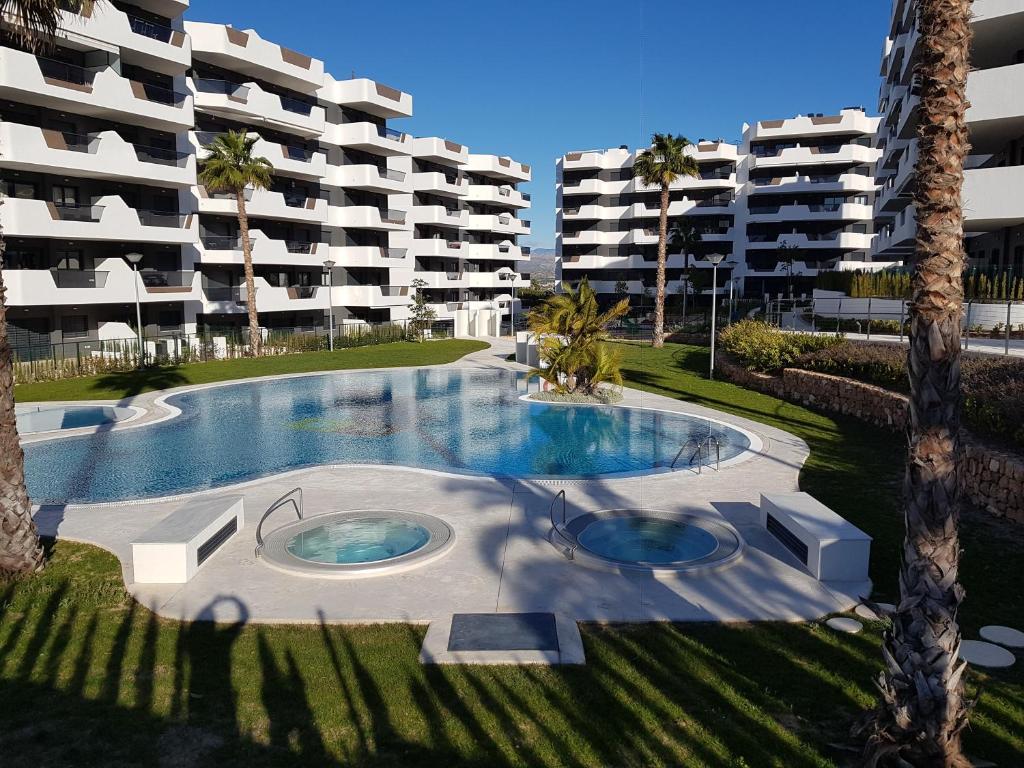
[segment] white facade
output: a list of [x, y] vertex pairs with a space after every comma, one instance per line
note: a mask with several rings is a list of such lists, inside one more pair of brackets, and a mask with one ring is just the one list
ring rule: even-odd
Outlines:
[[[331, 306], [337, 324], [407, 319], [417, 271], [426, 279], [440, 319], [450, 319], [455, 302], [492, 302], [509, 290], [491, 284], [493, 265], [519, 267], [529, 254], [518, 242], [530, 227], [518, 214], [530, 201], [516, 186], [530, 178], [529, 168], [504, 156], [471, 155], [466, 147], [436, 138], [417, 139], [389, 125], [391, 120], [412, 116], [412, 96], [369, 79], [335, 80], [319, 60], [271, 42], [253, 30], [181, 19], [189, 3], [175, 0], [135, 0], [134, 6], [99, 0], [87, 14], [63, 12], [56, 50], [42, 58], [11, 47], [0, 47], [0, 160], [5, 196], [0, 211], [7, 247], [5, 268], [12, 341], [17, 349], [113, 338], [134, 326], [137, 286], [145, 334], [152, 336], [238, 328], [246, 322], [246, 296], [235, 199], [205, 189], [196, 178], [207, 144], [225, 130], [244, 130], [259, 138], [254, 150], [274, 167], [271, 189], [246, 191], [260, 321], [266, 328], [322, 327]], [[125, 255], [142, 253], [137, 279]], [[464, 276], [447, 286], [447, 266]], [[324, 261], [334, 262], [329, 279]]]
[[[972, 150], [965, 169], [963, 193], [967, 252], [972, 266], [1012, 268], [1016, 275], [1024, 271], [1024, 200], [1019, 192], [1024, 186], [1024, 0], [975, 0], [972, 6], [973, 37], [967, 95], [971, 105], [967, 115]], [[879, 110], [883, 115], [876, 143], [883, 153], [878, 172], [881, 189], [875, 205], [876, 226], [879, 234], [872, 250], [877, 260], [901, 260], [913, 253], [916, 224], [913, 198], [919, 94], [913, 71], [919, 39], [915, 0], [894, 0], [890, 29], [882, 52]]]
[[[701, 234], [700, 244], [688, 255], [691, 268], [710, 268], [700, 257], [712, 253], [725, 255], [725, 271], [719, 271], [720, 292], [732, 277], [737, 288], [749, 295], [788, 292], [810, 292], [808, 280], [822, 268], [835, 268], [839, 262], [865, 260], [871, 246], [875, 162], [880, 152], [871, 146], [878, 120], [852, 107], [834, 116], [812, 115], [745, 125], [741, 145], [701, 140], [688, 150], [699, 163], [700, 178], [682, 177], [670, 189], [669, 221], [690, 220]], [[622, 148], [568, 153], [556, 162], [558, 280], [574, 282], [585, 276], [600, 294], [651, 293], [655, 284], [660, 197], [658, 188], [645, 188], [632, 174], [638, 151]], [[669, 243], [666, 293], [670, 298], [683, 291], [684, 254]]]

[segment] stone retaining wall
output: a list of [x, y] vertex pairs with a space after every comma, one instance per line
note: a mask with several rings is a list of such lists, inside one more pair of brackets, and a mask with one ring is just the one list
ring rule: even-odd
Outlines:
[[[724, 353], [716, 362], [716, 369], [723, 378], [736, 384], [815, 409], [852, 416], [875, 425], [897, 431], [905, 429], [907, 414], [907, 396], [883, 388], [841, 377], [797, 369], [784, 369], [781, 377], [749, 371]], [[986, 445], [966, 432], [963, 439], [965, 460], [962, 470], [965, 493], [973, 503], [986, 508], [992, 514], [1024, 523], [1024, 457]]]

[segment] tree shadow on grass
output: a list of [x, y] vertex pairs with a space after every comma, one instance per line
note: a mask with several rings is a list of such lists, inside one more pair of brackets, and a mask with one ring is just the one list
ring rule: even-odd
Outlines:
[[188, 383], [187, 379], [181, 371], [179, 366], [154, 366], [128, 371], [111, 372], [98, 377], [89, 388], [94, 391], [115, 390], [120, 392], [119, 399], [130, 398], [147, 391], [160, 390], [178, 386]]

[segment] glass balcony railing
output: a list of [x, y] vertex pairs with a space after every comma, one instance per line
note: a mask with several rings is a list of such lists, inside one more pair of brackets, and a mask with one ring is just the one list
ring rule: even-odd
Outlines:
[[100, 271], [90, 270], [56, 269], [50, 269], [56, 288], [77, 288], [100, 289], [105, 287], [108, 273]]
[[161, 42], [168, 43], [171, 41], [174, 30], [169, 26], [128, 14], [126, 14], [128, 18], [130, 27], [133, 33]]
[[311, 116], [313, 105], [299, 99], [279, 94], [279, 98], [282, 108], [286, 111], [306, 116]]
[[154, 147], [135, 144], [134, 147], [138, 159], [142, 162], [169, 166], [182, 167], [186, 166], [189, 154], [166, 148]]
[[242, 246], [240, 236], [216, 235], [201, 235], [201, 241], [204, 247], [209, 250], [240, 250]]
[[382, 138], [398, 142], [404, 141], [405, 134], [403, 132], [383, 126], [377, 126], [377, 134]]
[[381, 209], [380, 212], [381, 220], [386, 223], [405, 224], [406, 212], [392, 209]]
[[171, 228], [183, 228], [186, 220], [186, 214], [170, 211], [140, 209], [136, 209], [139, 221], [143, 226], [147, 226]]
[[191, 288], [194, 276], [194, 271], [163, 271], [143, 269], [139, 271], [139, 278], [146, 289], [154, 289], [153, 292], [159, 292], [159, 289], [186, 289]]
[[314, 244], [314, 241], [296, 240], [284, 240], [285, 246], [287, 253], [308, 254], [312, 253]]
[[247, 86], [219, 79], [205, 78], [194, 78], [193, 83], [197, 91], [201, 93], [220, 94], [225, 95], [237, 100], [243, 101], [247, 101], [249, 90]]
[[55, 202], [53, 205], [60, 220], [65, 221], [90, 222], [99, 222], [102, 216], [104, 206], [88, 204], [82, 204], [71, 202]]
[[131, 81], [140, 87], [142, 93], [141, 98], [153, 102], [170, 106], [181, 107], [184, 103], [187, 97], [186, 93], [175, 91], [173, 89], [151, 83], [139, 81]]
[[96, 74], [93, 70], [48, 58], [37, 56], [38, 66], [44, 78], [56, 80], [75, 85], [91, 85]]

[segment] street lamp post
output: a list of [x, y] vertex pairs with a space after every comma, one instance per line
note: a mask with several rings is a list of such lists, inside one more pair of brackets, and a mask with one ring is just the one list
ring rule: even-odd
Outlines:
[[323, 269], [326, 276], [328, 284], [329, 324], [328, 334], [329, 342], [329, 351], [334, 352], [334, 337], [333, 314], [333, 268], [336, 264], [331, 260], [325, 260], [323, 263]]
[[143, 331], [141, 319], [141, 309], [138, 282], [138, 265], [143, 258], [143, 254], [136, 252], [126, 253], [125, 258], [132, 264], [133, 270], [133, 279], [135, 290], [135, 296], [137, 327], [138, 353], [138, 367], [142, 368], [144, 361]]
[[711, 314], [710, 358], [709, 375], [709, 379], [713, 379], [715, 360], [716, 310], [717, 298], [717, 271], [718, 265], [726, 258], [721, 254], [708, 254], [704, 259], [713, 265], [713, 278], [712, 291]]
[[730, 268], [729, 289], [728, 314], [728, 320], [727, 325], [731, 325], [733, 320], [734, 286], [735, 277], [734, 273], [735, 267], [738, 266], [738, 262], [730, 260], [723, 265]]

